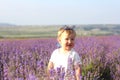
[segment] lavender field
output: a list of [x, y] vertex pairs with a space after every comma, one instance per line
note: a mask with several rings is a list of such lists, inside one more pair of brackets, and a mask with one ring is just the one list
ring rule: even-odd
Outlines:
[[[46, 70], [49, 59], [52, 52], [57, 46], [56, 47], [57, 42], [55, 38], [43, 39], [37, 39], [33, 38], [35, 39], [1, 39], [0, 42], [0, 80], [45, 80], [46, 76]], [[76, 39], [76, 41], [75, 50], [78, 52], [82, 59], [82, 80], [119, 80], [120, 78], [120, 36], [95, 36], [97, 37], [92, 36], [90, 37], [80, 37]], [[62, 80], [64, 79], [60, 79], [58, 80]]]

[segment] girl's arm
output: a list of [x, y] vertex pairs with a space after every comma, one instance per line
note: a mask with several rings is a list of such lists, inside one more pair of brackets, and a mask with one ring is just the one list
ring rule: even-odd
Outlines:
[[50, 76], [50, 72], [49, 71], [54, 68], [53, 62], [49, 62], [48, 64], [47, 71], [48, 79]]
[[76, 65], [75, 68], [75, 74], [76, 80], [81, 80], [81, 75], [82, 69], [80, 65]]

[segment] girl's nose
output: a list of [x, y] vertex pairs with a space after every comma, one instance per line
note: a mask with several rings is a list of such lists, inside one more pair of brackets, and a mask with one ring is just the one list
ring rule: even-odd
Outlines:
[[73, 40], [68, 40], [69, 43], [73, 42], [71, 41]]

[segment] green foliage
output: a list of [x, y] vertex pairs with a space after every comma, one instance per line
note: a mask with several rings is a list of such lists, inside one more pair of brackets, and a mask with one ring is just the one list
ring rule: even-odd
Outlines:
[[82, 74], [83, 76], [87, 75], [88, 72], [93, 70], [94, 67], [92, 61], [91, 63], [87, 65], [82, 67]]
[[[57, 36], [57, 32], [60, 27], [62, 27], [62, 25], [53, 25], [43, 26], [39, 26], [33, 25], [35, 26], [10, 26], [4, 27], [0, 26], [0, 38], [48, 38], [55, 37]], [[120, 30], [119, 25], [76, 25], [75, 28], [76, 31], [78, 36], [94, 36], [109, 35], [114, 35], [118, 34], [116, 35], [120, 34]]]

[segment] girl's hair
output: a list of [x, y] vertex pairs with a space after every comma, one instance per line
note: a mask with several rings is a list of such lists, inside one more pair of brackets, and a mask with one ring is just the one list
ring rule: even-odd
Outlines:
[[69, 35], [74, 34], [76, 37], [76, 33], [74, 29], [74, 28], [66, 26], [63, 27], [58, 30], [58, 34], [57, 36], [58, 38], [63, 34], [61, 33], [65, 32]]

